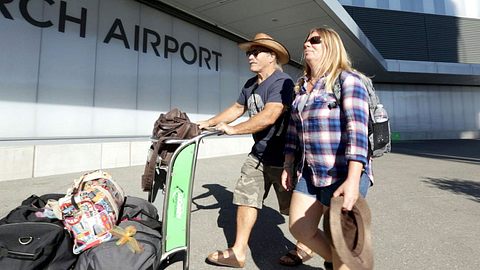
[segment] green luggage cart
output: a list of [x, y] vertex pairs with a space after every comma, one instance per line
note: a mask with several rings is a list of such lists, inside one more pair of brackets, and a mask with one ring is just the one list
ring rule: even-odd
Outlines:
[[149, 194], [148, 200], [158, 209], [162, 209], [162, 235], [161, 260], [160, 269], [164, 269], [175, 262], [183, 261], [183, 270], [189, 269], [189, 254], [191, 205], [195, 171], [199, 145], [203, 138], [214, 135], [221, 135], [221, 132], [215, 131], [205, 131], [192, 139], [184, 140], [167, 140], [165, 144], [174, 144], [178, 145], [167, 167], [157, 171], [155, 177], [154, 186], [152, 190]]

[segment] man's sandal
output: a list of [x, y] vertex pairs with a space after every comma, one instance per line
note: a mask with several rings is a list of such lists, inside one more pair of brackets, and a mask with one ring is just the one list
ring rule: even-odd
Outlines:
[[[228, 250], [222, 251], [217, 251], [210, 254], [208, 256], [206, 260], [207, 262], [208, 263], [216, 265], [229, 267], [236, 268], [242, 268], [245, 266], [245, 262], [240, 261], [236, 258], [235, 254], [231, 248], [226, 249]], [[225, 257], [225, 253], [227, 253], [228, 257]]]
[[297, 266], [302, 264], [312, 258], [313, 254], [313, 250], [309, 253], [300, 248], [296, 247], [296, 248], [289, 251], [283, 256], [279, 259], [279, 263], [282, 265], [289, 266]]

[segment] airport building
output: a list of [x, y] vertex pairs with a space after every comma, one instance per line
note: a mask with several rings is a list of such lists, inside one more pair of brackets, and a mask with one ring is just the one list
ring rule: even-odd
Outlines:
[[[244, 53], [237, 44], [251, 38], [258, 32], [266, 32], [284, 44], [290, 51], [292, 59], [283, 69], [295, 79], [302, 74], [302, 44], [309, 29], [319, 26], [328, 26], [340, 33], [356, 68], [372, 77], [381, 100], [390, 114], [394, 140], [480, 138], [480, 0], [190, 0], [7, 0], [0, 3], [0, 181], [98, 169], [145, 164], [153, 124], [160, 114], [176, 107], [187, 112], [192, 121], [207, 119], [235, 102], [245, 81], [252, 76]], [[252, 141], [250, 135], [240, 136], [222, 136], [206, 140], [200, 151], [200, 158], [249, 152]]]

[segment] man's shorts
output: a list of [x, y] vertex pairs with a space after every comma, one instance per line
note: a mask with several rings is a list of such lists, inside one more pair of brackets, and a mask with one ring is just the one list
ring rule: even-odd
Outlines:
[[249, 155], [242, 166], [241, 175], [237, 182], [234, 192], [233, 203], [237, 205], [254, 207], [258, 209], [262, 209], [263, 201], [267, 196], [270, 189], [273, 186], [276, 193], [279, 206], [279, 212], [288, 216], [292, 192], [284, 189], [281, 184], [281, 176], [283, 169], [282, 167], [263, 165], [258, 159], [251, 155]]

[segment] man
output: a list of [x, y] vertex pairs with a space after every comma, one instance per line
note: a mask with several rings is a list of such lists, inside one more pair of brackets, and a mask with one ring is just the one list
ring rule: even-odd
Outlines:
[[[255, 142], [250, 153], [241, 169], [241, 176], [237, 183], [234, 193], [233, 203], [237, 205], [237, 227], [235, 244], [223, 252], [219, 251], [211, 253], [207, 259], [210, 263], [218, 265], [243, 268], [245, 264], [249, 238], [257, 217], [257, 211], [262, 208], [263, 202], [272, 184], [276, 193], [281, 214], [288, 214], [291, 196], [291, 192], [287, 191], [282, 187], [280, 182], [283, 163], [283, 154], [285, 134], [289, 116], [286, 112], [291, 104], [293, 96], [293, 81], [287, 74], [282, 71], [281, 65], [288, 63], [290, 57], [287, 49], [268, 35], [263, 33], [258, 33], [253, 40], [239, 45], [241, 49], [246, 51], [250, 66], [250, 70], [257, 74], [246, 82], [236, 103], [212, 118], [198, 123], [200, 128], [214, 127], [228, 135], [241, 134], [252, 134]], [[245, 111], [248, 111], [250, 118], [246, 121], [233, 126], [228, 124], [234, 121], [243, 115]]]

